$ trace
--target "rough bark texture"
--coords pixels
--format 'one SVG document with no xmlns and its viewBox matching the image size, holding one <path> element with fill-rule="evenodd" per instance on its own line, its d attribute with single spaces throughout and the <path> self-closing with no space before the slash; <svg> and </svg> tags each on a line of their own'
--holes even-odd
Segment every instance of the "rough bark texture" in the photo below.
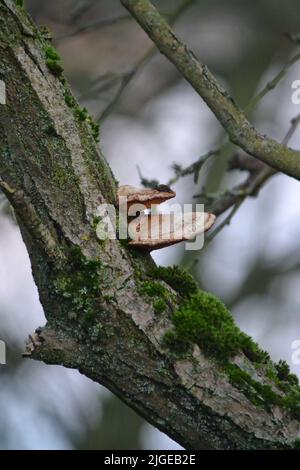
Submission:
<svg viewBox="0 0 300 470">
<path fill-rule="evenodd" d="M 45 51 L 48 45 L 47 41 L 31 22 L 24 11 L 9 0 L 0 0 L 0 78 L 7 83 L 7 105 L 0 107 L 0 184 L 15 210 L 23 237 L 29 253 L 34 277 L 48 323 L 33 335 L 30 356 L 50 364 L 60 364 L 77 370 L 105 386 L 157 427 L 187 448 L 243 449 L 284 448 L 291 446 L 299 433 L 299 422 L 290 418 L 287 412 L 276 407 L 268 411 L 256 406 L 232 385 L 213 359 L 207 359 L 196 345 L 191 354 L 180 357 L 162 346 L 163 334 L 171 328 L 171 314 L 180 300 L 179 295 L 164 284 L 170 295 L 166 311 L 157 315 L 151 301 L 140 290 L 141 280 L 146 279 L 154 264 L 150 256 L 129 250 L 116 240 L 101 242 L 96 238 L 95 227 L 96 209 L 100 202 L 115 200 L 115 181 L 105 160 L 98 150 L 87 123 L 79 118 L 75 107 L 67 104 L 70 91 L 58 72 L 53 73 L 45 63 Z"/>
</svg>

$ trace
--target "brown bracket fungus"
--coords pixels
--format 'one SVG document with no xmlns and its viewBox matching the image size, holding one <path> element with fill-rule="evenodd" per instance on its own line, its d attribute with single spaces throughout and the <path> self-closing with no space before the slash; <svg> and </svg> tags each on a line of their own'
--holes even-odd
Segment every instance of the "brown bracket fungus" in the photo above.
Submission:
<svg viewBox="0 0 300 470">
<path fill-rule="evenodd" d="M 184 241 L 190 241 L 211 228 L 215 221 L 216 217 L 210 213 L 198 212 L 161 214 L 143 213 L 148 209 L 160 204 L 176 196 L 176 193 L 167 186 L 161 185 L 154 189 L 144 188 L 138 188 L 128 185 L 120 187 L 117 194 L 117 206 L 122 210 L 127 207 L 126 215 L 129 223 L 128 232 L 131 239 L 128 244 L 133 247 L 149 251 L 159 249 Z"/>
<path fill-rule="evenodd" d="M 157 205 L 162 203 L 176 196 L 176 193 L 167 186 L 161 185 L 154 189 L 150 188 L 137 188 L 129 185 L 125 185 L 118 188 L 117 199 L 117 206 L 121 207 L 127 203 L 128 210 L 133 204 L 143 204 L 147 210 L 153 205 Z"/>
<path fill-rule="evenodd" d="M 184 241 L 190 241 L 196 238 L 196 236 L 210 229 L 216 219 L 215 215 L 208 213 L 192 212 L 194 213 L 178 213 L 150 215 L 142 215 L 131 222 L 129 226 L 129 233 L 132 239 L 129 243 L 130 246 L 150 251 L 160 249 Z"/>
</svg>

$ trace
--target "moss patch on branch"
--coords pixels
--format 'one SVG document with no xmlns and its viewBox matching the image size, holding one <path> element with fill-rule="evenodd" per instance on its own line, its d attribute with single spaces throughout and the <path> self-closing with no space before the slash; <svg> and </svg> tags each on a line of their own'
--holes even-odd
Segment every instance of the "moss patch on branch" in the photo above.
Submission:
<svg viewBox="0 0 300 470">
<path fill-rule="evenodd" d="M 66 89 L 65 96 L 65 101 L 68 107 L 72 108 L 76 117 L 82 122 L 86 122 L 88 125 L 95 141 L 99 143 L 99 135 L 100 125 L 96 122 L 93 119 L 89 114 L 87 109 L 84 107 L 80 107 L 76 100 L 70 91 Z M 63 67 L 61 58 L 58 52 L 51 44 L 48 44 L 43 48 L 45 56 L 46 64 L 52 73 L 57 77 L 66 85 L 66 81 L 63 75 L 64 68 Z"/>
<path fill-rule="evenodd" d="M 153 298 L 153 308 L 156 313 L 161 313 L 166 310 L 167 306 L 167 300 L 171 298 L 171 293 L 163 285 L 158 282 L 152 281 L 146 281 L 141 284 L 140 293 L 146 296 Z"/>
<path fill-rule="evenodd" d="M 63 66 L 61 62 L 61 58 L 59 54 L 55 48 L 51 45 L 48 45 L 44 47 L 45 58 L 46 60 L 46 64 L 53 74 L 57 77 L 62 77 L 63 71 L 64 70 Z"/>
<path fill-rule="evenodd" d="M 68 106 L 68 107 L 72 108 L 76 117 L 82 122 L 86 122 L 89 126 L 94 139 L 97 142 L 99 142 L 99 137 L 100 125 L 94 121 L 92 117 L 89 115 L 88 110 L 84 107 L 80 107 L 77 102 L 76 100 L 71 93 L 67 92 L 65 94 L 65 101 Z"/>
<path fill-rule="evenodd" d="M 167 332 L 164 338 L 164 343 L 171 351 L 179 354 L 186 353 L 190 350 L 193 344 L 198 344 L 202 351 L 209 356 L 215 358 L 221 368 L 226 374 L 233 385 L 244 393 L 250 401 L 257 406 L 261 406 L 269 411 L 275 405 L 280 406 L 290 413 L 293 418 L 300 419 L 300 389 L 297 376 L 291 373 L 288 365 L 284 360 L 275 365 L 271 360 L 269 354 L 261 349 L 252 339 L 238 328 L 231 314 L 224 304 L 213 294 L 199 290 L 187 298 L 174 313 L 172 319 L 175 328 Z M 260 382 L 252 377 L 248 372 L 232 362 L 233 358 L 243 353 L 256 369 L 265 379 Z"/>
<path fill-rule="evenodd" d="M 172 320 L 178 337 L 185 341 L 198 344 L 204 352 L 223 361 L 235 356 L 241 351 L 251 360 L 262 363 L 267 361 L 269 357 L 267 353 L 259 349 L 258 345 L 248 336 L 239 330 L 231 314 L 222 302 L 212 294 L 199 290 L 195 294 L 191 295 L 189 299 L 180 306 L 178 310 L 174 313 Z"/>
<path fill-rule="evenodd" d="M 168 267 L 164 267 L 160 266 L 153 269 L 150 274 L 152 278 L 163 280 L 171 287 L 183 297 L 189 297 L 193 294 L 198 291 L 199 288 L 194 278 L 186 271 L 178 266 Z"/>
<path fill-rule="evenodd" d="M 74 247 L 71 251 L 71 259 L 66 273 L 58 278 L 55 283 L 55 292 L 70 301 L 70 310 L 68 313 L 70 319 L 76 319 L 83 320 L 84 322 L 93 320 L 95 318 L 97 310 L 97 299 L 101 298 L 100 284 L 100 272 L 102 266 L 100 260 L 89 260 L 84 256 L 79 247 Z"/>
<path fill-rule="evenodd" d="M 273 382 L 278 388 L 285 389 L 285 394 L 282 395 L 275 391 L 271 384 L 265 384 L 253 379 L 249 374 L 234 364 L 225 364 L 224 369 L 229 378 L 230 382 L 247 396 L 249 400 L 257 406 L 261 406 L 269 412 L 273 406 L 279 406 L 287 410 L 293 418 L 300 420 L 300 387 L 295 382 L 292 386 L 289 382 L 284 382 L 278 379 Z"/>
</svg>

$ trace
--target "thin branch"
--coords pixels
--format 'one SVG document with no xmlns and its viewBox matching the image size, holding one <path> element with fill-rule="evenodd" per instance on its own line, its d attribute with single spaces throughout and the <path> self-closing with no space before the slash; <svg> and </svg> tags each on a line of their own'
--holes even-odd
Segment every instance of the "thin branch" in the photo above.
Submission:
<svg viewBox="0 0 300 470">
<path fill-rule="evenodd" d="M 297 129 L 300 123 L 300 112 L 298 115 L 294 117 L 291 121 L 291 125 L 287 133 L 282 142 L 283 142 L 284 145 L 288 145 L 289 142 L 293 136 Z"/>
<path fill-rule="evenodd" d="M 149 49 L 136 63 L 131 69 L 130 71 L 126 73 L 121 76 L 121 83 L 119 88 L 116 94 L 112 100 L 102 112 L 97 116 L 96 121 L 102 123 L 108 116 L 114 110 L 118 104 L 124 92 L 129 84 L 132 80 L 147 64 L 156 53 L 157 51 L 155 46 Z M 168 16 L 170 24 L 175 23 L 178 18 L 185 12 L 187 8 L 191 6 L 196 0 L 183 0 L 174 12 L 169 15 Z"/>
<path fill-rule="evenodd" d="M 92 99 L 104 91 L 107 91 L 118 83 L 120 79 L 119 75 L 112 72 L 107 72 L 109 73 L 102 74 L 96 77 L 92 82 L 89 89 L 82 93 L 79 97 L 79 101 Z"/>
<path fill-rule="evenodd" d="M 176 176 L 170 179 L 168 183 L 169 187 L 170 186 L 174 184 L 182 177 L 184 177 L 193 174 L 194 176 L 194 182 L 197 183 L 199 178 L 199 175 L 200 171 L 204 164 L 210 157 L 218 155 L 220 152 L 220 147 L 219 149 L 213 150 L 210 151 L 203 155 L 196 161 L 190 165 L 184 168 L 177 164 L 173 164 L 173 168 L 176 174 Z"/>
<path fill-rule="evenodd" d="M 82 16 L 86 14 L 95 2 L 97 0 L 78 0 L 75 4 L 70 14 L 70 17 L 68 23 L 71 24 L 75 24 Z"/>
<path fill-rule="evenodd" d="M 233 207 L 232 209 L 223 221 L 218 225 L 216 229 L 205 238 L 205 244 L 206 246 L 222 231 L 225 226 L 230 225 L 231 222 L 234 216 L 245 200 L 245 197 L 237 202 L 236 203 Z"/>
<path fill-rule="evenodd" d="M 298 53 L 289 60 L 284 66 L 279 73 L 276 74 L 255 97 L 251 99 L 245 109 L 245 113 L 247 114 L 255 108 L 258 104 L 269 92 L 273 90 L 286 75 L 290 67 L 296 63 L 300 58 L 300 53 Z M 251 173 L 261 168 L 261 162 L 251 157 L 241 159 L 239 154 L 235 154 L 229 164 L 229 169 L 237 169 L 246 170 Z M 200 162 L 205 155 L 186 168 L 181 168 L 179 164 L 174 164 L 174 167 L 176 176 L 170 180 L 168 184 L 171 185 L 177 182 L 182 177 L 195 173 L 195 182 L 197 182 L 199 174 L 198 169 L 198 162 Z M 228 134 L 226 134 L 223 142 L 218 149 L 207 153 L 208 157 L 215 155 L 220 154 L 229 140 Z M 294 134 L 293 127 L 289 131 Z M 284 140 L 282 144 L 287 145 Z"/>
<path fill-rule="evenodd" d="M 243 183 L 232 191 L 228 192 L 225 197 L 219 199 L 215 204 L 215 210 L 212 211 L 218 216 L 233 206 L 232 210 L 224 220 L 211 234 L 207 236 L 206 241 L 210 242 L 219 234 L 224 227 L 230 223 L 232 219 L 247 197 L 257 196 L 259 192 L 267 181 L 278 172 L 272 168 L 264 165 L 264 167 L 257 172 L 252 174 L 245 183 Z M 291 120 L 291 125 L 282 142 L 286 146 L 294 134 L 300 124 L 300 113 Z"/>
<path fill-rule="evenodd" d="M 164 55 L 170 60 L 207 104 L 228 134 L 232 142 L 247 152 L 275 169 L 300 180 L 300 152 L 289 148 L 274 140 L 258 133 L 248 120 L 245 114 L 238 107 L 228 93 L 216 79 L 206 66 L 199 61 L 183 42 L 179 40 L 165 20 L 149 0 L 121 0 L 121 2 L 129 11 Z"/>
<path fill-rule="evenodd" d="M 105 108 L 96 118 L 97 123 L 102 123 L 117 106 L 125 90 L 129 84 L 132 80 L 137 74 L 150 60 L 156 52 L 155 48 L 151 48 L 134 66 L 130 71 L 124 74 L 121 78 L 121 83 L 118 90 L 116 94 L 112 100 Z"/>
<path fill-rule="evenodd" d="M 131 20 L 131 15 L 119 15 L 114 17 L 101 19 L 100 20 L 92 21 L 86 24 L 79 26 L 72 31 L 68 32 L 56 37 L 54 41 L 58 44 L 63 41 L 74 37 L 80 34 L 88 32 L 95 30 L 99 30 L 102 28 L 112 26 L 121 23 L 125 21 Z"/>
<path fill-rule="evenodd" d="M 280 72 L 276 74 L 274 78 L 266 84 L 264 88 L 252 99 L 245 109 L 245 112 L 248 113 L 253 110 L 254 107 L 271 91 L 276 88 L 276 87 L 279 83 L 286 75 L 292 65 L 293 66 L 300 58 L 300 53 L 298 53 L 290 59 L 285 65 Z"/>
</svg>

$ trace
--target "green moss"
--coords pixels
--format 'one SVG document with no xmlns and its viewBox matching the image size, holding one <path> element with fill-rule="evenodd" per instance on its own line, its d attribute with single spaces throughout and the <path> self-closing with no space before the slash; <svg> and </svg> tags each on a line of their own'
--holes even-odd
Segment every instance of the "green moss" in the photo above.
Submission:
<svg viewBox="0 0 300 470">
<path fill-rule="evenodd" d="M 100 128 L 100 124 L 96 123 L 91 117 L 90 115 L 89 115 L 87 120 L 89 125 L 91 129 L 91 131 L 95 141 L 98 142 L 99 142 L 99 136 Z"/>
<path fill-rule="evenodd" d="M 277 378 L 278 378 L 280 382 L 286 382 L 291 385 L 299 385 L 299 381 L 297 376 L 295 374 L 291 374 L 289 366 L 284 360 L 280 360 L 276 365 L 275 363 L 275 367 L 277 374 Z"/>
<path fill-rule="evenodd" d="M 75 107 L 76 103 L 76 101 L 72 94 L 66 93 L 65 96 L 65 101 L 67 105 L 71 108 Z"/>
<path fill-rule="evenodd" d="M 22 7 L 24 7 L 24 0 L 14 0 L 14 2 L 17 6 Z"/>
<path fill-rule="evenodd" d="M 56 49 L 51 45 L 48 45 L 44 47 L 44 51 L 46 62 L 46 64 L 53 74 L 57 77 L 62 77 L 63 70 L 64 70 L 62 65 L 60 56 Z"/>
<path fill-rule="evenodd" d="M 44 52 L 47 59 L 50 59 L 56 61 L 60 61 L 61 59 L 61 58 L 58 52 L 52 45 L 49 45 L 44 48 Z"/>
<path fill-rule="evenodd" d="M 244 333 L 240 331 L 239 336 L 240 348 L 248 359 L 252 362 L 258 364 L 265 364 L 270 360 L 270 356 L 269 353 L 261 349 L 256 342 L 253 341 L 253 339 Z"/>
<path fill-rule="evenodd" d="M 51 59 L 46 59 L 46 64 L 53 74 L 54 75 L 57 77 L 61 76 L 61 73 L 62 75 L 64 69 L 63 68 L 62 64 L 55 60 Z"/>
<path fill-rule="evenodd" d="M 263 384 L 259 382 L 254 380 L 248 373 L 241 369 L 235 364 L 227 364 L 225 368 L 226 373 L 230 381 L 234 386 L 240 390 L 247 396 L 249 400 L 257 406 L 261 406 L 270 411 L 272 406 L 281 404 L 281 397 L 273 391 L 271 385 L 267 384 Z"/>
<path fill-rule="evenodd" d="M 249 374 L 238 367 L 237 365 L 227 363 L 224 369 L 231 383 L 245 394 L 251 402 L 258 406 L 263 406 L 268 412 L 274 406 L 280 406 L 288 411 L 291 416 L 292 417 L 298 420 L 300 419 L 300 388 L 297 386 L 291 386 L 285 395 L 281 395 L 275 392 L 270 384 L 264 384 L 253 379 Z M 278 385 L 275 382 L 274 385 Z"/>
<path fill-rule="evenodd" d="M 154 278 L 163 280 L 171 287 L 183 297 L 188 297 L 197 292 L 198 286 L 196 282 L 192 276 L 187 272 L 183 269 L 177 266 L 171 267 L 158 267 L 154 268 L 151 272 L 151 276 Z"/>
<path fill-rule="evenodd" d="M 61 188 L 65 188 L 69 181 L 69 177 L 66 168 L 56 166 L 53 176 L 53 181 Z"/>
<path fill-rule="evenodd" d="M 128 249 L 129 245 L 129 240 L 125 239 L 119 239 L 120 244 L 125 248 Z"/>
<path fill-rule="evenodd" d="M 92 225 L 95 230 L 96 230 L 98 225 L 101 221 L 101 217 L 97 216 L 94 216 L 93 218 Z"/>
<path fill-rule="evenodd" d="M 47 41 L 51 41 L 52 39 L 52 34 L 48 27 L 46 25 L 42 25 L 39 27 L 39 31 L 42 37 Z"/>
<path fill-rule="evenodd" d="M 81 108 L 80 106 L 76 106 L 74 110 L 75 114 L 79 119 L 79 120 L 84 121 L 86 120 L 88 116 L 88 112 L 86 108 L 85 107 Z"/>
<path fill-rule="evenodd" d="M 151 281 L 146 281 L 142 283 L 140 290 L 141 294 L 145 294 L 151 297 L 159 296 L 160 297 L 165 298 L 167 294 L 167 292 L 166 288 L 157 282 Z"/>
<path fill-rule="evenodd" d="M 186 341 L 179 337 L 178 336 L 175 330 L 170 330 L 165 333 L 165 334 L 163 338 L 163 346 L 167 347 L 173 354 L 178 355 L 186 354 L 190 349 L 191 347 L 190 343 Z"/>
<path fill-rule="evenodd" d="M 294 419 L 300 420 L 300 390 L 297 377 L 291 373 L 287 364 L 283 360 L 276 364 L 272 362 L 268 353 L 260 349 L 255 342 L 238 328 L 231 314 L 223 303 L 212 294 L 200 290 L 188 297 L 173 315 L 174 328 L 165 334 L 163 344 L 169 348 L 171 353 L 186 354 L 188 347 L 198 344 L 202 351 L 209 356 L 214 358 L 225 372 L 233 386 L 241 390 L 247 398 L 257 406 L 262 406 L 268 411 L 274 406 L 279 406 L 286 410 Z M 247 372 L 235 364 L 231 363 L 231 358 L 243 353 L 261 373 L 262 377 L 266 377 L 273 383 L 264 383 L 256 380 Z M 145 290 L 155 295 L 156 287 L 151 285 Z"/>
<path fill-rule="evenodd" d="M 269 354 L 261 350 L 255 342 L 238 328 L 231 314 L 223 303 L 217 297 L 212 294 L 198 290 L 185 301 L 173 315 L 173 321 L 178 337 L 190 342 L 198 344 L 203 351 L 207 354 L 215 357 L 222 361 L 226 361 L 230 358 L 242 352 L 252 361 L 262 364 L 269 360 Z"/>
<path fill-rule="evenodd" d="M 167 304 L 166 306 L 166 302 L 162 299 L 158 299 L 154 301 L 153 306 L 154 309 L 156 313 L 161 313 L 166 310 Z"/>
<path fill-rule="evenodd" d="M 72 94 L 66 91 L 65 96 L 65 101 L 67 105 L 71 108 L 74 108 L 74 112 L 77 117 L 78 117 L 80 121 L 85 122 L 89 125 L 92 134 L 95 141 L 99 143 L 99 137 L 100 125 L 94 121 L 92 117 L 89 114 L 87 109 L 79 106 L 76 101 Z"/>
<path fill-rule="evenodd" d="M 237 354 L 239 350 L 239 331 L 235 324 L 232 316 L 221 301 L 211 294 L 201 291 L 195 294 L 176 311 L 173 316 L 173 321 L 178 337 L 190 342 L 198 344 L 205 353 L 218 357 L 221 361 Z"/>
<path fill-rule="evenodd" d="M 115 300 L 114 296 L 110 294 L 107 294 L 103 296 L 103 300 L 107 301 L 105 302 L 110 302 Z"/>
<path fill-rule="evenodd" d="M 89 125 L 92 134 L 95 141 L 99 143 L 99 135 L 100 125 L 94 121 L 90 115 L 89 115 L 88 111 L 84 106 L 83 108 L 78 105 L 76 105 L 76 102 L 74 98 L 70 95 L 65 95 L 65 99 L 68 105 L 69 106 L 74 108 L 74 112 L 80 121 L 85 122 Z"/>
<path fill-rule="evenodd" d="M 60 276 L 55 283 L 55 292 L 59 294 L 70 302 L 70 311 L 73 317 L 87 321 L 91 321 L 95 317 L 97 309 L 97 299 L 101 298 L 100 281 L 101 262 L 98 260 L 89 260 L 83 255 L 79 247 L 72 248 L 70 253 L 71 255 L 68 267 L 64 276 Z"/>
<path fill-rule="evenodd" d="M 63 75 L 62 73 L 59 77 L 58 76 L 60 82 L 65 86 L 67 84 L 67 80 L 66 79 Z"/>
<path fill-rule="evenodd" d="M 161 313 L 165 311 L 167 307 L 167 301 L 170 299 L 171 295 L 167 288 L 162 285 L 158 282 L 152 281 L 146 281 L 141 284 L 141 286 L 139 290 L 141 294 L 148 296 L 154 299 L 153 304 L 154 311 L 157 313 Z"/>
</svg>

